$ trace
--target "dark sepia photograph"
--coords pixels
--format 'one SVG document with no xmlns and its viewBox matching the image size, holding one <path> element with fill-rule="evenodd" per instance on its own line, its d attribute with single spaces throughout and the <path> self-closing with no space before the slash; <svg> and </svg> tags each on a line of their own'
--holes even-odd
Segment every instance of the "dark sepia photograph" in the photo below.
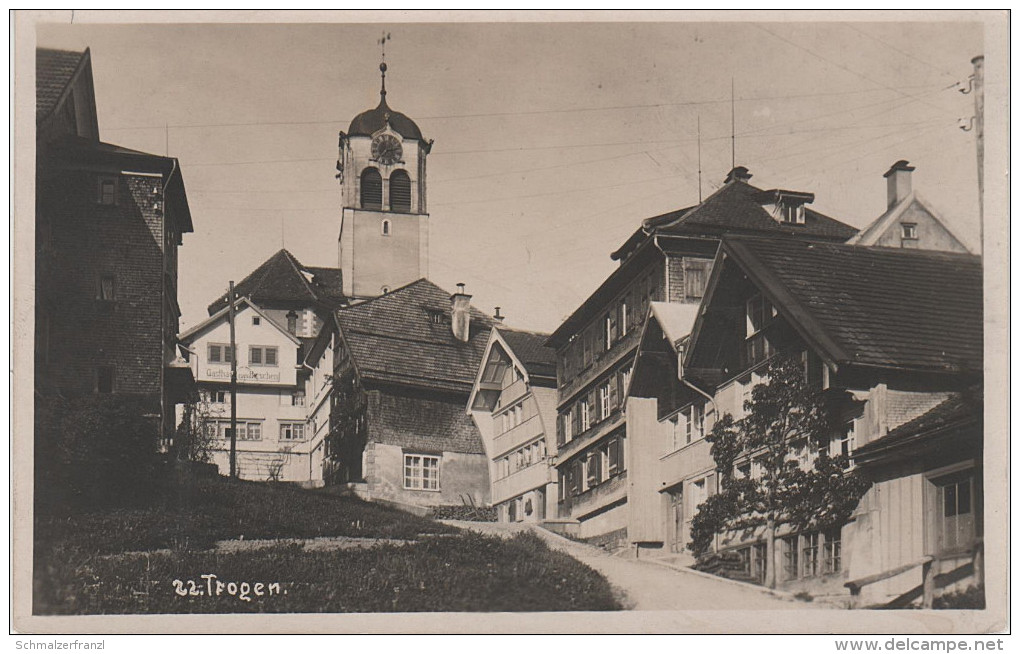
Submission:
<svg viewBox="0 0 1020 654">
<path fill-rule="evenodd" d="M 70 11 L 15 12 L 14 280 L 14 462 L 14 626 L 25 633 L 76 633 L 92 617 L 101 631 L 132 632 L 142 616 L 166 617 L 145 631 L 212 630 L 228 613 L 242 631 L 509 633 L 994 633 L 1008 629 L 1008 203 L 1008 12 L 755 12 L 411 13 Z"/>
</svg>

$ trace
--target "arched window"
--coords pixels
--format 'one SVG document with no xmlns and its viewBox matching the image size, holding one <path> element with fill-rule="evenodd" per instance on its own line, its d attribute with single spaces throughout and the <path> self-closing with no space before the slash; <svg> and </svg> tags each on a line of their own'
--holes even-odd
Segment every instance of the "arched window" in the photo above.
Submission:
<svg viewBox="0 0 1020 654">
<path fill-rule="evenodd" d="M 384 236 L 391 236 L 391 221 L 388 219 L 383 219 L 381 223 L 381 234 Z"/>
<path fill-rule="evenodd" d="M 390 177 L 390 207 L 392 211 L 399 212 L 411 212 L 411 183 L 407 172 L 403 170 L 395 170 Z"/>
<path fill-rule="evenodd" d="M 382 209 L 382 179 L 378 170 L 374 168 L 366 168 L 361 175 L 361 207 L 367 209 Z"/>
</svg>

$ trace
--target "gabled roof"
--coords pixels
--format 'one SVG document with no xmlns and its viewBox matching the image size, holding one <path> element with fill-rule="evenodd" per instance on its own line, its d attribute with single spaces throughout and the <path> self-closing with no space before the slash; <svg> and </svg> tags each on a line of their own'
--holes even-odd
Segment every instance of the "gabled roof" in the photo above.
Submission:
<svg viewBox="0 0 1020 654">
<path fill-rule="evenodd" d="M 885 435 L 864 445 L 855 451 L 855 460 L 859 463 L 868 463 L 879 460 L 882 456 L 893 450 L 943 432 L 959 432 L 964 425 L 979 425 L 983 418 L 983 392 L 979 387 L 965 391 L 953 393 L 950 397 L 923 414 L 891 430 Z"/>
<path fill-rule="evenodd" d="M 73 51 L 39 48 L 36 52 L 36 121 L 38 125 L 53 112 L 73 78 L 90 60 L 90 51 Z"/>
<path fill-rule="evenodd" d="M 778 194 L 789 196 L 795 195 L 804 200 L 814 197 L 809 194 L 776 189 L 764 191 L 739 178 L 732 178 L 719 189 L 697 205 L 649 218 L 643 221 L 640 229 L 631 236 L 623 246 L 611 255 L 614 260 L 624 258 L 645 238 L 658 234 L 704 236 L 718 236 L 724 233 L 736 233 L 785 234 L 823 240 L 845 241 L 856 233 L 857 229 L 805 206 L 805 224 L 782 223 L 770 215 L 763 205 L 773 202 Z"/>
<path fill-rule="evenodd" d="M 37 157 L 51 166 L 66 169 L 101 167 L 112 167 L 117 170 L 129 170 L 133 172 L 155 173 L 165 177 L 168 207 L 178 222 L 182 233 L 193 232 L 193 224 L 180 165 L 176 158 L 157 155 L 74 135 L 64 135 L 48 143 L 39 149 Z"/>
<path fill-rule="evenodd" d="M 836 365 L 865 366 L 928 372 L 979 372 L 983 366 L 982 271 L 980 258 L 972 255 L 929 251 L 856 246 L 789 239 L 731 236 L 724 238 L 703 305 L 710 308 L 721 269 L 720 260 L 732 259 L 823 358 Z M 704 312 L 695 324 L 688 361 L 698 345 Z"/>
<path fill-rule="evenodd" d="M 650 316 L 657 320 L 664 334 L 669 340 L 674 349 L 677 344 L 690 335 L 692 329 L 700 308 L 700 304 L 661 302 L 656 301 L 650 303 Z"/>
<path fill-rule="evenodd" d="M 257 303 L 267 303 L 280 302 L 321 308 L 330 311 L 342 305 L 346 301 L 343 294 L 340 269 L 303 266 L 288 250 L 281 249 L 258 267 L 235 286 L 235 296 L 248 296 Z M 227 294 L 225 293 L 208 306 L 208 313 L 213 314 L 227 305 Z"/>
<path fill-rule="evenodd" d="M 549 335 L 545 333 L 512 329 L 498 324 L 496 330 L 506 343 L 514 355 L 529 375 L 534 376 L 556 378 L 556 353 L 554 349 L 545 345 Z"/>
<path fill-rule="evenodd" d="M 918 205 L 928 216 L 942 227 L 950 238 L 964 251 L 969 251 L 965 244 L 954 234 L 945 221 L 923 197 L 916 191 L 912 191 L 897 203 L 847 241 L 848 244 L 869 246 L 875 245 L 884 234 L 890 229 L 894 229 L 905 212 L 914 204 Z"/>
<path fill-rule="evenodd" d="M 493 324 L 492 318 L 472 307 L 469 342 L 461 342 L 453 335 L 450 322 L 451 294 L 426 279 L 420 279 L 389 293 L 349 307 L 338 309 L 335 315 L 345 341 L 350 349 L 353 361 L 363 381 L 463 393 L 469 393 Z"/>
<path fill-rule="evenodd" d="M 225 303 L 224 307 L 205 320 L 182 333 L 177 339 L 183 343 L 190 343 L 194 337 L 219 322 L 229 319 L 227 315 L 229 308 Z M 270 325 L 274 327 L 297 345 L 302 345 L 302 340 L 289 332 L 267 315 L 249 297 L 238 297 L 234 303 L 235 313 L 241 305 L 247 306 L 257 313 Z"/>
</svg>

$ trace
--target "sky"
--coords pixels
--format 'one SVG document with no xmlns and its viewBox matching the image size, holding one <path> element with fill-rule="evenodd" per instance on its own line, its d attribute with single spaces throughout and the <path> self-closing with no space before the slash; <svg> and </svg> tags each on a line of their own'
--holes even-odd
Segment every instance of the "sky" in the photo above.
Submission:
<svg viewBox="0 0 1020 654">
<path fill-rule="evenodd" d="M 885 171 L 900 158 L 914 165 L 913 184 L 973 252 L 980 249 L 974 133 L 959 129 L 974 113 L 973 96 L 960 93 L 984 44 L 981 23 L 857 23 L 719 22 L 394 24 L 279 24 L 39 25 L 38 46 L 91 50 L 102 141 L 179 158 L 196 232 L 185 235 L 178 268 L 183 330 L 207 317 L 205 306 L 284 245 L 306 266 L 337 266 L 340 188 L 334 177 L 338 134 L 355 115 L 379 103 L 379 36 L 386 30 L 387 104 L 409 116 L 435 144 L 427 160 L 430 221 L 430 278 L 447 290 L 464 281 L 476 307 L 490 313 L 499 305 L 510 326 L 552 332 L 618 265 L 608 257 L 646 218 L 697 203 L 699 196 L 699 132 L 702 195 L 720 187 L 733 161 L 749 168 L 758 187 L 814 192 L 814 209 L 860 228 L 886 210 Z"/>
</svg>

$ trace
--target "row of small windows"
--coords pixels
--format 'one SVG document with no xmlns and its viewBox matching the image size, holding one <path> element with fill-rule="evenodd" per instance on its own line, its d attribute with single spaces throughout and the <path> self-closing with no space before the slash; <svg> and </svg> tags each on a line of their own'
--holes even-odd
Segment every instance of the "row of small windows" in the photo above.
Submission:
<svg viewBox="0 0 1020 654">
<path fill-rule="evenodd" d="M 389 209 L 396 212 L 411 212 L 411 181 L 407 172 L 403 170 L 396 170 L 389 177 Z M 383 201 L 383 178 L 377 169 L 369 167 L 364 170 L 361 175 L 361 188 L 360 195 L 361 207 L 365 209 L 382 209 Z"/>
</svg>

